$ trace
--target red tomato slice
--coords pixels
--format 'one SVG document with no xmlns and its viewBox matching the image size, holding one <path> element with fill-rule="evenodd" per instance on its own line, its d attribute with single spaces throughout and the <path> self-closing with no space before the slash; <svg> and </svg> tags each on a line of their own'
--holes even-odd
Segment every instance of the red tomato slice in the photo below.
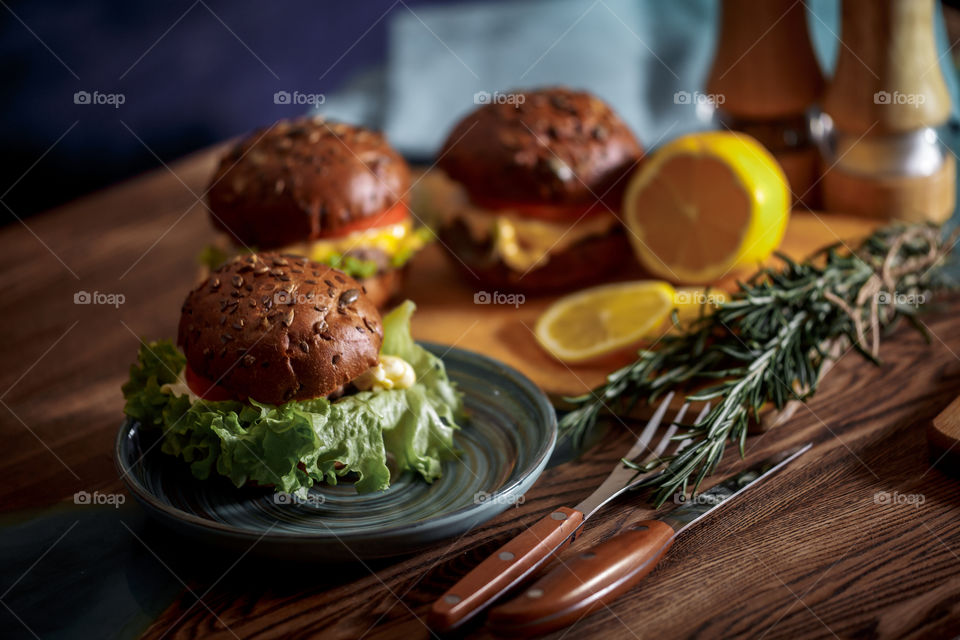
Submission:
<svg viewBox="0 0 960 640">
<path fill-rule="evenodd" d="M 330 238 L 341 237 L 357 231 L 361 231 L 373 228 L 382 227 L 403 222 L 407 220 L 410 215 L 406 203 L 402 202 L 398 203 L 387 209 L 382 213 L 364 218 L 350 223 L 333 231 L 323 232 L 319 234 L 318 238 Z"/>
<path fill-rule="evenodd" d="M 550 222 L 564 222 L 575 221 L 583 217 L 592 217 L 605 214 L 610 215 L 608 206 L 601 202 L 572 205 L 558 205 L 527 203 L 516 203 L 485 198 L 477 198 L 472 198 L 478 205 L 495 213 L 501 210 L 510 210 L 515 211 L 526 217 L 538 219 Z"/>
<path fill-rule="evenodd" d="M 235 399 L 229 391 L 217 385 L 212 381 L 195 373 L 188 365 L 185 372 L 186 384 L 194 394 L 202 398 L 211 401 L 223 401 Z"/>
</svg>

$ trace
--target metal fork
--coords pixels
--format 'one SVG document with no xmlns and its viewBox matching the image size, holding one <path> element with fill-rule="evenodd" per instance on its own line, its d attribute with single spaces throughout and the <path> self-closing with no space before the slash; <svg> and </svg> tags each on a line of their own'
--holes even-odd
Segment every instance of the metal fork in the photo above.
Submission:
<svg viewBox="0 0 960 640">
<path fill-rule="evenodd" d="M 627 491 L 633 488 L 652 475 L 655 471 L 640 472 L 623 464 L 618 464 L 599 487 L 589 496 L 578 504 L 574 509 L 584 514 L 580 525 L 605 505 Z M 672 391 L 661 403 L 633 446 L 622 459 L 632 460 L 640 456 L 648 447 L 673 397 Z M 660 459 L 676 432 L 689 407 L 689 403 L 684 403 L 652 451 L 638 466 L 645 466 Z M 710 404 L 706 403 L 695 421 L 703 420 L 710 408 Z M 689 442 L 690 438 L 682 440 L 675 451 L 681 451 Z"/>
<path fill-rule="evenodd" d="M 585 521 L 605 505 L 653 474 L 655 470 L 640 473 L 619 461 L 612 472 L 592 494 L 573 508 L 560 507 L 505 544 L 461 579 L 432 605 L 429 623 L 435 631 L 446 632 L 460 626 L 524 580 L 567 541 L 575 536 Z M 633 460 L 647 451 L 651 451 L 641 464 L 646 465 L 658 461 L 678 429 L 678 424 L 686 414 L 689 404 L 685 403 L 652 450 L 649 446 L 674 396 L 671 392 L 662 401 L 632 447 L 623 458 Z M 698 421 L 704 417 L 709 409 L 708 403 L 701 412 Z M 689 440 L 683 440 L 677 450 L 681 450 Z"/>
</svg>

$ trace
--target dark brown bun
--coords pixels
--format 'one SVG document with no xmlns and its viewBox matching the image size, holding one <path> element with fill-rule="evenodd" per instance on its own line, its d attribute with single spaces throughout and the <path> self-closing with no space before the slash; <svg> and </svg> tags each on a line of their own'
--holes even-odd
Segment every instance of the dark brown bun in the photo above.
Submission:
<svg viewBox="0 0 960 640">
<path fill-rule="evenodd" d="M 628 127 L 606 103 L 591 94 L 559 87 L 507 93 L 511 96 L 523 96 L 522 104 L 488 103 L 469 114 L 454 127 L 440 153 L 438 165 L 449 176 L 463 185 L 471 197 L 478 200 L 491 199 L 512 203 L 556 204 L 565 205 L 591 204 L 606 193 L 604 199 L 614 211 L 619 210 L 626 175 L 642 155 L 641 147 Z"/>
<path fill-rule="evenodd" d="M 277 404 L 326 396 L 343 386 L 377 363 L 382 339 L 382 324 L 378 311 L 355 280 L 333 268 L 293 256 L 265 253 L 237 257 L 225 264 L 189 294 L 183 305 L 177 339 L 193 372 L 218 384 L 238 398 L 251 398 L 264 403 Z"/>
<path fill-rule="evenodd" d="M 525 273 L 516 271 L 505 264 L 494 254 L 490 243 L 481 244 L 476 242 L 462 222 L 455 222 L 438 233 L 444 245 L 452 255 L 450 261 L 460 267 L 469 281 L 476 282 L 474 275 L 485 285 L 501 291 L 515 291 L 534 294 L 554 292 L 593 284 L 612 274 L 623 275 L 635 263 L 630 245 L 622 228 L 617 228 L 606 234 L 586 238 L 561 251 L 550 253 L 548 262 Z"/>
<path fill-rule="evenodd" d="M 230 235 L 235 243 L 258 249 L 271 249 L 316 239 L 324 234 L 336 231 L 349 223 L 380 214 L 397 202 L 410 188 L 410 171 L 406 162 L 387 142 L 382 134 L 355 126 L 325 121 L 321 116 L 280 122 L 255 132 L 232 148 L 222 159 L 213 177 L 208 196 L 212 223 Z"/>
</svg>

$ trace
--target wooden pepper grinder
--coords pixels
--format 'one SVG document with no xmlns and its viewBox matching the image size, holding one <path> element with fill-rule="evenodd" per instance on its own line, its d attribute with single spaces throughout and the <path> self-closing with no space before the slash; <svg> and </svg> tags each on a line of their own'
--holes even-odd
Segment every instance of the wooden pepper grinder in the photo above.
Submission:
<svg viewBox="0 0 960 640">
<path fill-rule="evenodd" d="M 955 159 L 938 139 L 935 128 L 947 122 L 951 104 L 941 72 L 934 39 L 934 0 L 842 0 L 842 36 L 836 70 L 824 97 L 825 129 L 823 193 L 826 209 L 871 216 L 906 220 L 944 222 L 952 213 L 955 200 Z"/>
<path fill-rule="evenodd" d="M 724 0 L 718 45 L 707 83 L 707 91 L 714 96 L 721 126 L 747 133 L 756 138 L 773 153 L 783 168 L 795 197 L 799 197 L 809 206 L 815 206 L 816 196 L 812 188 L 819 178 L 819 154 L 811 135 L 810 108 L 820 101 L 824 81 L 810 42 L 804 3 L 791 0 Z"/>
</svg>

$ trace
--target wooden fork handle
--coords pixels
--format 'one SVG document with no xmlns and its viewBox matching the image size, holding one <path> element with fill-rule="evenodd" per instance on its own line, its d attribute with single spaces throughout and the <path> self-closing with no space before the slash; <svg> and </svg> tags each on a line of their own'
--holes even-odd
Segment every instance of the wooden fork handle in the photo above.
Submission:
<svg viewBox="0 0 960 640">
<path fill-rule="evenodd" d="M 501 547 L 462 578 L 432 605 L 428 620 L 432 629 L 438 632 L 445 632 L 454 629 L 485 608 L 537 568 L 566 540 L 576 532 L 583 520 L 583 513 L 574 509 L 563 507 L 555 510 Z"/>
<path fill-rule="evenodd" d="M 513 599 L 491 610 L 487 619 L 488 625 L 497 632 L 512 635 L 538 635 L 558 629 L 573 623 L 597 609 L 608 605 L 650 573 L 672 544 L 676 532 L 667 524 L 657 520 L 638 521 L 612 538 L 559 564 Z"/>
</svg>

